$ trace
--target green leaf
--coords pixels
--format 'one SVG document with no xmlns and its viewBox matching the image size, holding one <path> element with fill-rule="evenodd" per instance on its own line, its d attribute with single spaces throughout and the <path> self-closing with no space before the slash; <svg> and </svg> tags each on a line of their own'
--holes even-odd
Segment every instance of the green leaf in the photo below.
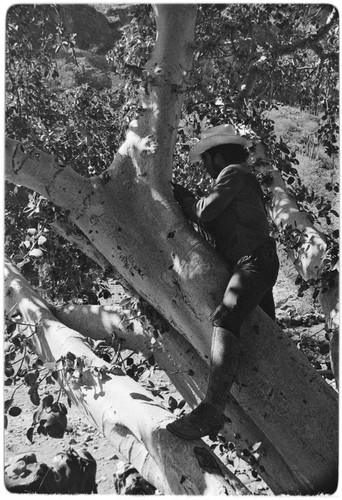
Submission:
<svg viewBox="0 0 342 500">
<path fill-rule="evenodd" d="M 11 322 L 7 327 L 6 332 L 9 336 L 10 335 L 16 330 L 17 324 L 13 322 Z"/>
<path fill-rule="evenodd" d="M 6 377 L 12 377 L 14 374 L 14 368 L 10 365 L 9 365 L 5 367 L 5 373 Z"/>
<path fill-rule="evenodd" d="M 32 249 L 29 253 L 29 254 L 31 257 L 40 258 L 43 256 L 43 253 L 41 249 Z"/>
<path fill-rule="evenodd" d="M 46 243 L 47 239 L 46 237 L 42 236 L 41 235 L 38 239 L 38 245 L 42 245 Z"/>
<path fill-rule="evenodd" d="M 66 355 L 66 359 L 67 359 L 73 362 L 77 359 L 76 358 L 75 354 L 73 354 L 73 353 L 69 351 Z"/>
<path fill-rule="evenodd" d="M 38 408 L 38 409 L 34 411 L 33 416 L 33 424 L 37 424 L 39 421 L 43 412 L 43 408 L 41 407 Z"/>
<path fill-rule="evenodd" d="M 59 410 L 62 414 L 66 415 L 68 412 L 66 406 L 65 407 L 64 403 L 59 403 Z"/>
<path fill-rule="evenodd" d="M 255 452 L 260 449 L 260 448 L 262 444 L 262 442 L 256 442 L 256 444 L 255 442 L 251 448 L 252 451 Z"/>
</svg>

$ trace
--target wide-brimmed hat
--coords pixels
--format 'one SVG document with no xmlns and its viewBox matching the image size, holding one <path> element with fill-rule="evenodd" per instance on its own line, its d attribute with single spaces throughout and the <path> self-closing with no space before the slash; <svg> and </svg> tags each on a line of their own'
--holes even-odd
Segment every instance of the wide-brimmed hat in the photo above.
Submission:
<svg viewBox="0 0 342 500">
<path fill-rule="evenodd" d="M 201 160 L 201 154 L 215 146 L 223 144 L 238 144 L 245 148 L 252 146 L 252 141 L 237 134 L 235 127 L 229 124 L 225 124 L 209 128 L 201 132 L 201 138 L 191 149 L 189 155 L 190 162 L 193 163 Z"/>
</svg>

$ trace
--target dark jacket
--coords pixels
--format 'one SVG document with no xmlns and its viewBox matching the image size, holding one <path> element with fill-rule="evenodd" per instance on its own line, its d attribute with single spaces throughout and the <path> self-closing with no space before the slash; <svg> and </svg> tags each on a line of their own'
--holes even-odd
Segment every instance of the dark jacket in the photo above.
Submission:
<svg viewBox="0 0 342 500">
<path fill-rule="evenodd" d="M 201 198 L 191 206 L 195 215 L 209 230 L 216 240 L 216 248 L 227 263 L 234 263 L 243 256 L 251 254 L 256 248 L 266 245 L 275 245 L 274 240 L 269 235 L 269 227 L 262 199 L 262 193 L 258 182 L 246 164 L 230 165 L 222 170 L 208 196 Z"/>
</svg>

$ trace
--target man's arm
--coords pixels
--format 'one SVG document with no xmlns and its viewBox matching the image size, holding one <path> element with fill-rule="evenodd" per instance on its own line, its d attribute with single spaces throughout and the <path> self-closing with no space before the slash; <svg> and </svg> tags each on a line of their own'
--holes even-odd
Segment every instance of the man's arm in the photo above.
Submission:
<svg viewBox="0 0 342 500">
<path fill-rule="evenodd" d="M 238 168 L 230 167 L 224 169 L 220 174 L 215 185 L 207 196 L 199 199 L 194 207 L 195 214 L 201 222 L 208 222 L 214 220 L 232 201 L 243 187 L 243 180 L 237 169 Z"/>
<path fill-rule="evenodd" d="M 172 183 L 173 189 L 173 193 L 176 200 L 181 206 L 182 210 L 184 214 L 187 219 L 193 222 L 198 222 L 198 218 L 196 215 L 196 205 L 198 198 L 192 193 L 181 185 Z"/>
</svg>

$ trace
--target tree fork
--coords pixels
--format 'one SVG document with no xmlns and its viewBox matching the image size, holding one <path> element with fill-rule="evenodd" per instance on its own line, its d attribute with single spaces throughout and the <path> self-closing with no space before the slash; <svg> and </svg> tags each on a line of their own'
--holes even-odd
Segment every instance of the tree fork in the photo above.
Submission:
<svg viewBox="0 0 342 500">
<path fill-rule="evenodd" d="M 75 188 L 80 201 L 73 213 L 71 206 L 69 216 L 86 235 L 90 233 L 90 240 L 135 289 L 177 330 L 186 337 L 207 363 L 210 355 L 211 323 L 209 318 L 219 302 L 229 275 L 225 265 L 209 245 L 203 242 L 184 219 L 171 194 L 163 194 L 136 177 L 130 160 L 119 155 L 119 161 L 110 181 L 105 184 L 92 180 L 83 184 L 70 182 L 68 169 L 64 168 L 65 178 L 56 185 L 53 164 L 44 161 L 44 177 L 50 176 L 50 196 L 55 203 L 73 200 Z M 324 491 L 336 482 L 337 458 L 337 395 L 312 368 L 295 346 L 269 318 L 256 311 L 246 321 L 242 329 L 246 348 L 239 367 L 238 380 L 233 394 L 243 409 L 279 451 L 286 463 L 300 474 L 310 491 Z M 39 176 L 41 163 L 36 158 L 26 162 L 21 172 L 27 167 L 30 171 L 30 187 L 34 189 L 35 177 Z M 10 171 L 10 181 L 22 184 L 20 176 Z M 47 194 L 40 177 L 37 184 Z M 8 157 L 7 164 L 13 164 Z M 129 203 L 134 198 L 135 204 Z"/>
<path fill-rule="evenodd" d="M 208 364 L 212 326 L 209 318 L 219 302 L 229 275 L 225 265 L 213 249 L 198 236 L 184 219 L 171 194 L 158 191 L 137 178 L 130 159 L 119 155 L 110 182 L 96 185 L 96 180 L 89 181 L 76 193 L 85 204 L 79 203 L 74 213 L 71 209 L 69 216 L 85 234 L 89 234 L 92 242 L 135 289 L 143 297 L 178 331 L 190 342 Z M 238 380 L 233 394 L 243 409 L 279 451 L 286 463 L 301 474 L 309 490 L 315 491 L 332 486 L 337 468 L 337 395 L 313 369 L 295 346 L 269 318 L 257 310 L 246 321 L 242 329 L 246 348 L 239 367 Z M 64 168 L 65 176 L 63 183 L 55 184 L 53 163 L 44 161 L 44 175 L 46 180 L 50 169 L 50 192 L 54 202 L 72 199 L 80 183 L 74 184 L 68 178 L 70 169 Z M 36 177 L 41 188 L 40 161 L 31 159 L 20 172 L 30 169 L 30 187 L 34 186 Z M 21 176 L 9 171 L 10 180 L 22 185 Z M 13 165 L 9 157 L 6 164 Z"/>
</svg>

